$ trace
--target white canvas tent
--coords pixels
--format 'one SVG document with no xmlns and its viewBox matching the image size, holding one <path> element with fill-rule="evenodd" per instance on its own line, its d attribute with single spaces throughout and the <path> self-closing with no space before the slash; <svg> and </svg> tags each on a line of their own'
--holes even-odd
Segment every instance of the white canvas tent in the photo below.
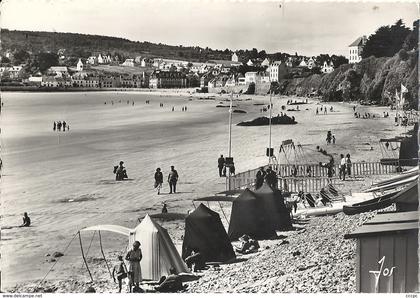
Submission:
<svg viewBox="0 0 420 298">
<path fill-rule="evenodd" d="M 138 240 L 141 244 L 141 248 L 143 256 L 141 263 L 142 277 L 146 280 L 158 280 L 163 276 L 169 275 L 169 270 L 171 267 L 175 269 L 177 273 L 189 272 L 188 268 L 181 258 L 166 229 L 165 229 L 154 221 L 149 215 L 147 215 L 136 228 L 132 229 L 115 225 L 99 225 L 85 228 L 79 231 L 81 232 L 88 231 L 109 231 L 128 236 L 129 244 L 128 248 L 131 248 L 134 241 Z"/>
</svg>

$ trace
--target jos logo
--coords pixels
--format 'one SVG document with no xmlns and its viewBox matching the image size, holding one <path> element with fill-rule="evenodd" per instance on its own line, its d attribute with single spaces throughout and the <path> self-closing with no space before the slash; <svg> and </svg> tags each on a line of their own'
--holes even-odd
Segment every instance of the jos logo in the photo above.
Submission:
<svg viewBox="0 0 420 298">
<path fill-rule="evenodd" d="M 385 256 L 384 256 L 377 262 L 380 264 L 380 268 L 379 271 L 370 270 L 369 273 L 370 273 L 374 274 L 375 278 L 375 292 L 379 291 L 378 290 L 378 288 L 379 280 L 381 276 L 388 277 L 392 276 L 393 272 L 396 267 L 394 266 L 390 268 L 384 268 L 385 258 Z"/>
</svg>

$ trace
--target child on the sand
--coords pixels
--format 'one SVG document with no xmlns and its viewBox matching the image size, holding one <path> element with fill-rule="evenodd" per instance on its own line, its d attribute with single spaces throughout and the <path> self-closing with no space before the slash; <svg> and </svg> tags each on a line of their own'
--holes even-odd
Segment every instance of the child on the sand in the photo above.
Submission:
<svg viewBox="0 0 420 298">
<path fill-rule="evenodd" d="M 119 289 L 118 293 L 121 293 L 122 287 L 122 282 L 126 277 L 127 279 L 127 269 L 122 256 L 118 256 L 118 264 L 114 266 L 112 274 L 114 282 L 116 282 L 116 279 L 117 277 Z"/>
<path fill-rule="evenodd" d="M 29 227 L 31 223 L 30 217 L 28 216 L 27 212 L 24 212 L 23 223 L 21 226 L 22 227 Z"/>
</svg>

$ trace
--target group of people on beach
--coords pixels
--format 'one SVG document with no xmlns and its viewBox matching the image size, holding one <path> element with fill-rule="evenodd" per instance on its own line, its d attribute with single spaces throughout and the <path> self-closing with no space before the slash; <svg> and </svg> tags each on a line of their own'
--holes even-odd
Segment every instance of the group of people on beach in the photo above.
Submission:
<svg viewBox="0 0 420 298">
<path fill-rule="evenodd" d="M 327 107 L 321 106 L 320 109 L 321 113 L 323 110 L 325 116 L 327 113 Z M 330 106 L 330 112 L 333 112 L 334 111 L 333 106 Z M 316 111 L 316 115 L 320 114 L 319 113 L 319 110 L 317 106 Z"/>
<path fill-rule="evenodd" d="M 136 105 L 135 104 L 134 100 L 132 100 L 131 103 L 132 106 Z M 128 100 L 126 102 L 128 106 L 130 104 L 130 100 Z M 114 105 L 114 100 L 109 101 L 111 102 L 111 105 Z M 122 100 L 117 101 L 120 103 L 122 103 Z M 108 103 L 105 101 L 104 104 L 105 105 Z"/>
<path fill-rule="evenodd" d="M 348 153 L 345 157 L 344 154 L 340 154 L 340 162 L 339 175 L 339 179 L 342 179 L 344 182 L 345 180 L 346 173 L 350 178 L 351 174 L 351 171 L 352 163 L 350 158 L 350 154 Z"/>
<path fill-rule="evenodd" d="M 326 139 L 327 145 L 328 145 L 332 143 L 333 144 L 337 143 L 336 142 L 336 139 L 334 134 L 333 136 L 331 131 L 329 131 L 328 130 Z"/>
<path fill-rule="evenodd" d="M 235 167 L 233 163 L 228 165 L 226 162 L 226 160 L 223 155 L 219 155 L 221 156 L 218 159 L 218 163 L 219 177 L 226 177 L 227 168 L 228 170 L 229 168 L 229 172 L 231 175 L 235 175 Z"/>
<path fill-rule="evenodd" d="M 176 193 L 176 188 L 179 177 L 178 173 L 174 166 L 169 167 L 171 168 L 167 179 L 170 189 L 170 190 L 169 194 Z M 118 166 L 114 166 L 114 171 L 113 171 L 116 176 L 116 181 L 123 181 L 124 179 L 128 179 L 127 171 L 124 165 L 124 161 L 120 161 Z M 157 189 L 157 194 L 159 195 L 163 185 L 163 174 L 161 170 L 161 168 L 157 168 L 154 177 L 155 182 L 154 183 L 154 188 Z"/>
<path fill-rule="evenodd" d="M 263 185 L 264 181 L 273 189 L 277 189 L 277 175 L 275 171 L 274 170 L 273 171 L 271 166 L 268 166 L 267 170 L 266 171 L 264 167 L 260 167 L 256 174 L 255 181 L 255 188 L 258 189 Z"/>
<path fill-rule="evenodd" d="M 141 248 L 141 243 L 138 241 L 134 241 L 131 249 L 127 253 L 125 257 L 125 261 L 122 255 L 117 255 L 117 262 L 112 271 L 112 277 L 115 283 L 118 283 L 118 293 L 121 293 L 122 289 L 123 281 L 128 278 L 128 289 L 129 293 L 140 293 L 145 291 L 140 288 L 140 283 L 143 281 L 140 262 L 143 258 L 143 254 Z M 154 288 L 157 292 L 166 293 L 174 293 L 183 289 L 182 278 L 176 272 L 175 268 L 171 267 L 168 276 L 162 276 Z M 126 260 L 128 264 L 128 268 L 125 263 Z"/>
<path fill-rule="evenodd" d="M 172 165 L 167 179 L 169 186 L 170 190 L 169 194 L 176 193 L 176 187 L 179 177 L 177 170 Z M 160 168 L 157 168 L 155 173 L 154 176 L 155 181 L 154 186 L 155 190 L 156 188 L 158 196 L 163 185 L 163 174 Z"/>
<path fill-rule="evenodd" d="M 70 128 L 70 125 L 64 121 L 54 121 L 53 126 L 53 131 L 66 131 L 66 128 L 69 132 Z"/>
</svg>

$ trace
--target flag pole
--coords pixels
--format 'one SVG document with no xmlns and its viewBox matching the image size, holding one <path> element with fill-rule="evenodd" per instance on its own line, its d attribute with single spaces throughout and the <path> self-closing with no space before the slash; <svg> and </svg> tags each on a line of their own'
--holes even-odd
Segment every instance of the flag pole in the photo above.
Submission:
<svg viewBox="0 0 420 298">
<path fill-rule="evenodd" d="M 228 157 L 231 158 L 231 145 L 232 127 L 232 110 L 233 94 L 233 90 L 231 93 L 230 99 L 229 118 L 229 138 L 228 153 Z M 229 166 L 227 170 L 228 172 L 227 182 L 226 186 L 227 190 L 230 190 L 231 188 L 231 178 L 230 180 L 231 174 L 230 168 Z"/>
<path fill-rule="evenodd" d="M 270 107 L 269 124 L 269 150 L 268 155 L 269 161 L 269 165 L 271 165 L 272 158 L 271 157 L 271 131 L 272 115 L 272 92 L 270 89 Z"/>
</svg>

